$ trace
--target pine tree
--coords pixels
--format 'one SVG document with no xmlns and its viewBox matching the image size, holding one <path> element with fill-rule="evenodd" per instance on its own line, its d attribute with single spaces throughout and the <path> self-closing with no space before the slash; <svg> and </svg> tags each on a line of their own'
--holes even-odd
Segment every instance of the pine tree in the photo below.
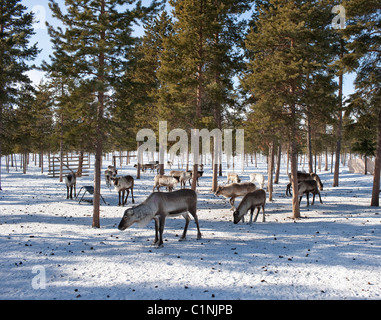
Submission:
<svg viewBox="0 0 381 320">
<path fill-rule="evenodd" d="M 1 168 L 2 142 L 5 138 L 3 132 L 3 121 L 2 117 L 4 108 L 16 103 L 23 89 L 29 89 L 31 81 L 25 72 L 32 68 L 25 63 L 32 60 L 37 56 L 38 52 L 36 44 L 31 46 L 29 44 L 30 38 L 34 33 L 32 26 L 33 22 L 33 14 L 25 12 L 27 8 L 21 4 L 19 0 L 0 0 L 0 191 L 1 189 Z"/>
<path fill-rule="evenodd" d="M 58 5 L 54 0 L 50 0 L 49 4 L 54 16 L 62 22 L 65 29 L 49 27 L 50 33 L 58 47 L 65 52 L 69 63 L 68 73 L 76 77 L 82 78 L 84 83 L 92 87 L 96 97 L 96 119 L 95 131 L 96 135 L 94 143 L 95 147 L 94 189 L 93 208 L 93 227 L 100 227 L 99 213 L 100 205 L 101 171 L 101 160 L 103 149 L 103 144 L 105 139 L 104 114 L 110 100 L 108 92 L 113 88 L 122 76 L 127 62 L 126 58 L 134 42 L 132 34 L 132 24 L 137 21 L 144 20 L 158 7 L 158 1 L 153 1 L 149 7 L 143 7 L 140 1 L 106 0 L 91 1 L 81 0 L 74 0 L 66 1 L 67 7 L 67 13 L 63 13 Z"/>
<path fill-rule="evenodd" d="M 164 97 L 169 97 L 170 105 L 176 116 L 182 119 L 187 128 L 196 127 L 200 125 L 209 129 L 216 128 L 221 129 L 223 124 L 223 113 L 227 106 L 235 105 L 232 97 L 234 93 L 233 82 L 233 75 L 240 70 L 241 66 L 242 53 L 238 48 L 239 43 L 242 39 L 244 22 L 238 22 L 238 16 L 248 9 L 247 1 L 231 0 L 227 1 L 211 0 L 191 0 L 177 1 L 173 0 L 169 2 L 173 7 L 173 26 L 174 34 L 165 41 L 161 67 L 158 78 L 166 84 L 160 95 Z M 216 188 L 216 170 L 214 165 L 214 182 L 212 188 Z M 198 166 L 194 163 L 193 170 L 195 175 Z M 195 178 L 192 182 L 192 189 L 196 188 Z M 169 99 L 160 99 L 164 102 Z M 167 110 L 169 106 L 167 102 Z"/>
<path fill-rule="evenodd" d="M 42 156 L 44 152 L 50 150 L 52 142 L 53 127 L 54 123 L 53 114 L 53 98 L 52 94 L 49 90 L 48 85 L 42 83 L 37 86 L 35 94 L 35 98 L 32 105 L 32 110 L 34 117 L 32 121 L 32 134 L 34 141 L 34 151 L 40 154 L 40 162 L 42 173 L 43 171 L 43 166 Z"/>
<path fill-rule="evenodd" d="M 322 41 L 326 35 L 323 20 L 329 16 L 329 10 L 324 8 L 318 1 L 299 1 L 272 0 L 268 1 L 259 1 L 258 12 L 252 28 L 247 37 L 246 44 L 250 60 L 248 64 L 248 72 L 244 79 L 243 84 L 251 93 L 255 102 L 253 107 L 260 115 L 265 116 L 262 123 L 264 127 L 271 128 L 283 126 L 283 134 L 289 137 L 291 145 L 291 176 L 293 191 L 293 218 L 300 218 L 297 183 L 297 139 L 301 121 L 308 110 L 318 113 L 326 111 L 321 103 L 311 103 L 312 94 L 318 85 L 322 87 L 322 83 L 327 83 L 326 68 L 328 57 L 325 49 L 329 47 L 329 43 Z"/>
<path fill-rule="evenodd" d="M 351 70 L 356 70 L 356 77 L 355 81 L 356 95 L 367 101 L 368 106 L 377 119 L 377 142 L 375 164 L 375 169 L 372 193 L 371 206 L 379 206 L 380 175 L 381 165 L 381 61 L 381 8 L 378 0 L 348 0 L 343 2 L 343 5 L 346 10 L 347 27 L 341 31 L 344 36 L 349 42 L 347 46 L 349 53 L 342 58 L 343 63 Z"/>
</svg>

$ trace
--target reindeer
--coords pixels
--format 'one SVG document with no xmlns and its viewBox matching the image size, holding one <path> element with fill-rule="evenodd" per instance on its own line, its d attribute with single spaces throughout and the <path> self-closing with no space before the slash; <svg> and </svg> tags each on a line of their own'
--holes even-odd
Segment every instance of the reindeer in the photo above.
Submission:
<svg viewBox="0 0 381 320">
<path fill-rule="evenodd" d="M 203 176 L 203 171 L 198 171 L 197 174 L 196 183 L 197 181 L 197 186 L 199 186 L 199 185 L 198 181 L 201 176 Z M 192 179 L 194 178 L 192 176 L 193 172 L 192 170 L 191 170 L 186 171 L 189 173 Z"/>
<path fill-rule="evenodd" d="M 298 196 L 300 197 L 299 204 L 300 204 L 302 198 L 304 193 L 306 193 L 307 201 L 307 208 L 309 205 L 309 193 L 312 193 L 313 195 L 313 199 L 311 205 L 313 205 L 315 200 L 315 195 L 317 194 L 319 195 L 320 203 L 323 203 L 321 199 L 321 196 L 318 187 L 318 183 L 314 180 L 306 180 L 298 183 Z"/>
<path fill-rule="evenodd" d="M 74 197 L 76 197 L 76 174 L 71 170 L 70 169 L 71 173 L 65 176 L 65 182 L 67 189 L 67 199 L 73 199 L 73 187 L 74 189 Z M 69 194 L 69 190 L 70 188 L 70 192 Z"/>
<path fill-rule="evenodd" d="M 131 226 L 132 224 L 137 223 L 141 226 L 146 226 L 153 218 L 155 221 L 155 239 L 153 244 L 159 248 L 163 246 L 163 232 L 166 218 L 174 216 L 182 215 L 186 221 L 183 233 L 179 241 L 185 240 L 190 218 L 188 212 L 192 215 L 196 223 L 198 233 L 197 234 L 197 240 L 201 239 L 201 234 L 197 214 L 197 196 L 196 192 L 190 189 L 184 189 L 168 193 L 152 193 L 144 202 L 137 206 L 126 209 L 118 227 L 119 230 L 124 230 Z"/>
<path fill-rule="evenodd" d="M 119 199 L 118 204 L 118 206 L 124 206 L 127 202 L 129 191 L 131 188 L 132 203 L 135 203 L 133 194 L 134 180 L 132 176 L 128 175 L 123 177 L 110 178 L 113 180 L 114 184 L 114 190 L 118 192 Z M 127 191 L 127 195 L 124 199 L 125 191 Z M 122 202 L 121 199 L 121 194 L 122 196 Z"/>
<path fill-rule="evenodd" d="M 179 181 L 179 180 L 177 177 L 161 175 L 156 175 L 154 179 L 154 184 L 153 191 L 152 191 L 153 193 L 156 187 L 159 193 L 160 191 L 159 187 L 163 186 L 167 187 L 169 192 L 171 192 L 176 185 Z"/>
<path fill-rule="evenodd" d="M 253 222 L 256 222 L 260 209 L 262 206 L 263 218 L 263 222 L 265 222 L 265 210 L 264 210 L 266 202 L 266 192 L 262 189 L 260 189 L 246 194 L 233 214 L 234 224 L 237 224 L 241 219 L 244 223 L 244 216 L 250 209 L 250 219 L 249 224 L 252 224 L 253 215 L 255 208 L 257 208 L 257 212 Z"/>
<path fill-rule="evenodd" d="M 235 210 L 234 204 L 235 198 L 241 196 L 245 196 L 247 193 L 252 192 L 256 190 L 256 188 L 255 184 L 249 182 L 245 182 L 243 183 L 239 183 L 241 184 L 235 183 L 229 184 L 225 186 L 218 186 L 217 191 L 216 189 L 215 195 L 218 196 L 222 195 L 227 198 L 230 198 L 229 202 L 230 202 L 232 211 L 233 210 Z"/>
<path fill-rule="evenodd" d="M 182 190 L 183 186 L 185 188 L 186 183 L 188 180 L 190 186 L 191 184 L 190 179 L 191 181 L 192 176 L 191 172 L 182 172 L 179 179 L 180 185 Z"/>
<path fill-rule="evenodd" d="M 315 173 L 307 173 L 299 171 L 297 173 L 297 179 L 299 184 L 301 181 L 314 180 L 316 181 L 319 187 L 320 191 L 323 191 L 323 184 L 320 179 L 318 175 Z M 291 195 L 291 173 L 288 174 L 290 182 L 287 186 L 286 189 L 286 195 L 292 196 Z"/>
<path fill-rule="evenodd" d="M 159 167 L 159 165 L 155 163 L 150 163 L 148 164 L 143 164 L 142 167 L 142 171 L 145 172 L 145 170 L 150 169 L 151 169 L 151 173 L 154 172 L 155 169 L 158 173 Z"/>
<path fill-rule="evenodd" d="M 143 173 L 144 172 L 146 171 L 144 170 L 151 169 L 151 173 L 154 172 L 155 168 L 156 169 L 158 173 L 159 169 L 159 164 L 154 161 L 154 163 L 144 164 L 141 165 L 141 169 Z M 138 165 L 136 164 L 134 164 L 134 168 L 137 168 Z"/>
<path fill-rule="evenodd" d="M 112 178 L 115 178 L 117 174 L 118 171 L 116 170 L 114 166 L 109 165 L 107 169 L 106 169 L 104 173 L 105 175 L 106 186 L 110 189 L 112 184 Z"/>
<path fill-rule="evenodd" d="M 263 174 L 255 173 L 251 173 L 250 176 L 250 182 L 255 183 L 253 182 L 258 182 L 260 186 L 260 189 L 264 189 L 265 179 Z"/>
<path fill-rule="evenodd" d="M 238 175 L 239 174 L 233 173 L 228 173 L 227 176 L 227 182 L 225 183 L 229 184 L 230 182 L 235 183 L 240 183 L 241 181 Z"/>
<path fill-rule="evenodd" d="M 169 174 L 169 175 L 174 177 L 180 179 L 181 174 L 185 172 L 186 171 L 178 170 L 171 170 Z"/>
</svg>

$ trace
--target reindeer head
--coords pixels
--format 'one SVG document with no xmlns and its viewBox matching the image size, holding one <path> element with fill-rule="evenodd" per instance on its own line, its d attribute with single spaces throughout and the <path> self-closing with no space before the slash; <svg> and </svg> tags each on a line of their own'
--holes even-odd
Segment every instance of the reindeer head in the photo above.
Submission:
<svg viewBox="0 0 381 320">
<path fill-rule="evenodd" d="M 320 178 L 317 174 L 313 173 L 310 173 L 311 176 L 317 183 L 320 191 L 323 191 L 323 184 L 320 179 Z"/>
<path fill-rule="evenodd" d="M 241 216 L 238 210 L 235 210 L 233 214 L 234 224 L 237 224 L 242 218 L 242 214 Z"/>
<path fill-rule="evenodd" d="M 111 177 L 110 180 L 114 182 L 113 183 L 116 187 L 118 185 L 119 181 L 120 178 L 118 177 Z"/>
<path fill-rule="evenodd" d="M 221 193 L 223 189 L 223 186 L 218 186 L 216 191 L 215 194 L 217 196 L 219 196 Z"/>
<path fill-rule="evenodd" d="M 136 218 L 134 212 L 134 208 L 130 208 L 126 209 L 122 218 L 119 224 L 118 229 L 120 230 L 124 230 L 130 227 L 134 223 L 139 221 L 140 220 Z"/>
</svg>

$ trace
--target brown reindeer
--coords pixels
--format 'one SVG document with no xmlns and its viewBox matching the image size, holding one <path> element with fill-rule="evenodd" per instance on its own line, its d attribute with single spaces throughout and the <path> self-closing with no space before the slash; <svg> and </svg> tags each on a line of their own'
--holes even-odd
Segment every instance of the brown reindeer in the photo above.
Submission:
<svg viewBox="0 0 381 320">
<path fill-rule="evenodd" d="M 265 222 L 265 212 L 266 196 L 266 192 L 262 189 L 260 189 L 246 194 L 233 214 L 234 224 L 237 224 L 241 219 L 244 223 L 244 214 L 245 216 L 250 209 L 250 219 L 249 224 L 252 224 L 253 214 L 255 209 L 257 208 L 257 212 L 253 222 L 257 222 L 256 221 L 261 207 L 262 208 L 263 216 L 263 222 Z"/>
<path fill-rule="evenodd" d="M 304 194 L 306 194 L 307 200 L 307 208 L 309 205 L 309 193 L 312 193 L 313 195 L 313 199 L 311 205 L 313 205 L 315 200 L 315 195 L 317 194 L 319 195 L 320 203 L 323 203 L 321 199 L 321 196 L 318 187 L 318 183 L 314 180 L 307 180 L 299 182 L 298 187 L 298 195 L 300 198 L 299 203 L 299 205 Z"/>
<path fill-rule="evenodd" d="M 320 179 L 318 175 L 315 173 L 306 173 L 298 171 L 297 173 L 297 177 L 298 183 L 302 181 L 313 180 L 315 180 L 317 183 L 319 187 L 320 191 L 323 191 L 323 184 Z M 291 174 L 289 174 L 290 183 L 287 185 L 286 190 L 286 195 L 292 196 L 291 195 Z"/>
<path fill-rule="evenodd" d="M 114 166 L 109 165 L 107 169 L 105 170 L 104 175 L 105 173 L 105 178 L 106 186 L 110 189 L 112 185 L 112 178 L 115 178 L 118 172 L 114 167 Z"/>
<path fill-rule="evenodd" d="M 242 183 L 235 183 L 229 184 L 225 186 L 218 186 L 217 190 L 215 193 L 216 197 L 221 195 L 227 198 L 230 198 L 229 202 L 230 202 L 232 209 L 235 210 L 234 204 L 235 198 L 241 196 L 245 196 L 247 193 L 252 192 L 256 190 L 256 188 L 255 184 L 249 182 L 246 182 Z"/>
<path fill-rule="evenodd" d="M 240 183 L 241 181 L 238 175 L 239 174 L 233 173 L 228 173 L 227 175 L 227 179 L 226 183 Z"/>
<path fill-rule="evenodd" d="M 176 185 L 179 181 L 179 180 L 177 177 L 161 175 L 156 175 L 154 178 L 154 184 L 153 191 L 152 191 L 153 193 L 156 187 L 159 192 L 160 192 L 160 187 L 163 186 L 167 187 L 169 192 L 171 192 Z"/>
</svg>

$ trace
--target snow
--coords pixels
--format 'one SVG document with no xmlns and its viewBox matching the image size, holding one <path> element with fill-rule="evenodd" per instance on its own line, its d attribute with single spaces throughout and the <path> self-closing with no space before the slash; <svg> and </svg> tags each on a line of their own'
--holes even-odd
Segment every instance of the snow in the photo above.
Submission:
<svg viewBox="0 0 381 320">
<path fill-rule="evenodd" d="M 288 180 L 283 162 L 280 182 L 274 189 L 274 200 L 266 204 L 266 222 L 262 222 L 262 213 L 256 223 L 233 225 L 229 201 L 211 194 L 211 166 L 207 164 L 198 189 L 198 210 L 202 239 L 198 241 L 195 223 L 191 220 L 186 241 L 179 241 L 185 221 L 182 217 L 167 219 L 164 234 L 164 248 L 158 249 L 151 245 L 154 237 L 154 222 L 143 228 L 135 226 L 120 232 L 117 227 L 125 209 L 117 206 L 118 194 L 107 189 L 102 178 L 102 194 L 108 205 L 101 204 L 101 229 L 92 228 L 92 207 L 89 203 L 66 199 L 66 187 L 56 179 L 40 173 L 40 169 L 31 162 L 26 176 L 12 167 L 7 174 L 2 160 L 2 189 L 0 196 L 0 278 L 0 299 L 242 299 L 381 299 L 381 208 L 369 206 L 373 176 L 349 173 L 343 166 L 340 176 L 340 187 L 332 188 L 332 174 L 323 171 L 318 173 L 324 185 L 322 193 L 323 205 L 318 200 L 308 208 L 304 197 L 301 206 L 302 219 L 291 220 L 291 198 L 284 195 Z M 142 173 L 142 179 L 135 181 L 134 193 L 136 204 L 141 203 L 152 191 L 154 173 Z M 255 169 L 251 163 L 239 177 L 248 182 L 250 172 L 266 173 L 266 165 L 262 160 Z M 132 164 L 118 169 L 120 175 L 136 175 Z M 77 179 L 77 192 L 82 185 L 92 185 L 92 176 Z M 226 181 L 226 176 L 220 177 L 219 184 Z M 111 164 L 105 160 L 103 167 Z"/>
</svg>

